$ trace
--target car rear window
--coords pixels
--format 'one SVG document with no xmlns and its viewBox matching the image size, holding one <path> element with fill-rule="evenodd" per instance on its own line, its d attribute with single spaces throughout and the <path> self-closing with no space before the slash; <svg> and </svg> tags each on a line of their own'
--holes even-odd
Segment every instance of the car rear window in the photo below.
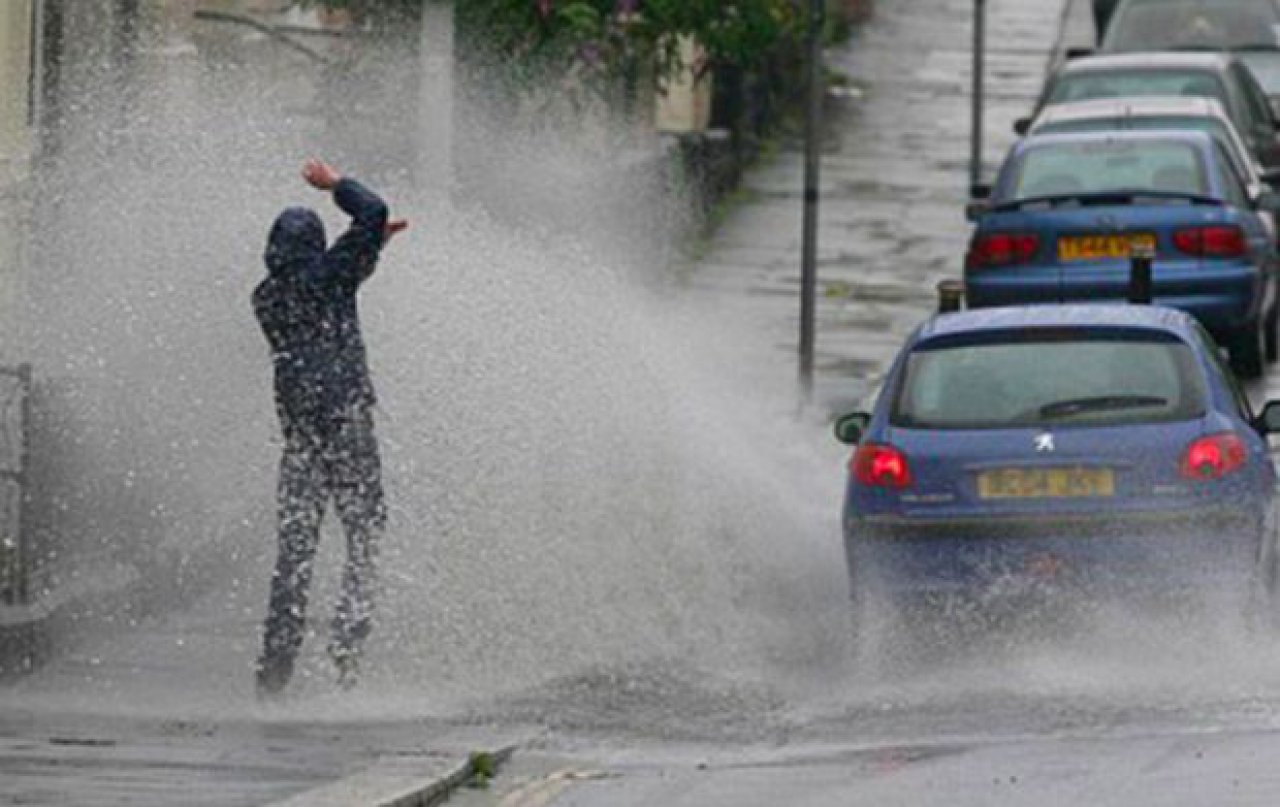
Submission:
<svg viewBox="0 0 1280 807">
<path fill-rule="evenodd" d="M 1206 393 L 1202 371 L 1190 347 L 1171 336 L 1156 333 L 1097 336 L 1076 333 L 1032 334 L 1021 332 L 993 342 L 925 344 L 910 352 L 891 415 L 891 424 L 902 427 L 952 429 L 1106 425 L 1167 422 L 1194 419 L 1204 415 Z"/>
<path fill-rule="evenodd" d="M 1045 103 L 1052 104 L 1095 99 L 1141 96 L 1178 96 L 1215 98 L 1225 105 L 1228 101 L 1225 88 L 1216 76 L 1203 70 L 1154 69 L 1133 68 L 1106 70 L 1085 70 L 1061 76 L 1055 83 Z"/>
<path fill-rule="evenodd" d="M 1145 140 L 1140 142 L 1110 140 L 1045 144 L 1029 148 L 1016 166 L 1011 198 L 1023 199 L 1060 195 L 1126 190 L 1146 190 L 1203 195 L 1208 193 L 1206 178 L 1199 154 L 1191 144 L 1172 141 Z"/>
<path fill-rule="evenodd" d="M 1243 176 L 1248 175 L 1249 167 L 1241 161 L 1248 159 L 1247 155 L 1238 155 L 1237 142 L 1224 121 L 1218 118 L 1198 115 L 1156 114 L 1118 117 L 1097 117 L 1051 120 L 1036 127 L 1034 133 L 1039 134 L 1137 130 L 1182 130 L 1203 131 L 1214 137 L 1228 153 L 1236 169 Z"/>
<path fill-rule="evenodd" d="M 1109 51 L 1151 51 L 1184 48 L 1230 48 L 1277 45 L 1273 25 L 1280 23 L 1280 16 L 1273 0 L 1217 0 L 1209 4 L 1202 0 L 1129 0 L 1109 26 L 1103 49 Z"/>
</svg>

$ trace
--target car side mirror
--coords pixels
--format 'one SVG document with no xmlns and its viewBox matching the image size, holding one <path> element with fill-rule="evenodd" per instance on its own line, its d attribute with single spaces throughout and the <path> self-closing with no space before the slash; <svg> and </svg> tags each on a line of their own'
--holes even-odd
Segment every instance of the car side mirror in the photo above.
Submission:
<svg viewBox="0 0 1280 807">
<path fill-rule="evenodd" d="M 1029 117 L 1020 117 L 1015 120 L 1012 127 L 1015 134 L 1021 136 L 1025 136 L 1029 131 L 1033 120 Z"/>
<path fill-rule="evenodd" d="M 836 421 L 834 427 L 835 438 L 846 445 L 855 445 L 860 442 L 871 421 L 871 415 L 865 412 L 854 412 L 840 417 Z M 1280 421 L 1280 413 L 1277 413 L 1277 420 Z"/>
<path fill-rule="evenodd" d="M 1256 429 L 1264 436 L 1270 434 L 1280 432 L 1280 401 L 1273 400 L 1266 403 L 1261 413 L 1256 419 L 1254 424 Z"/>
</svg>

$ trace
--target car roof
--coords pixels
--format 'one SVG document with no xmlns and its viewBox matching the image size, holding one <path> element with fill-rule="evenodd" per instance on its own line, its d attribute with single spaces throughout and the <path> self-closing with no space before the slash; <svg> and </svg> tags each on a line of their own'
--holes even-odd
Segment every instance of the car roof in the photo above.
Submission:
<svg viewBox="0 0 1280 807">
<path fill-rule="evenodd" d="M 1066 304 L 1062 305 L 1027 305 L 973 309 L 937 315 L 924 323 L 916 334 L 915 343 L 957 335 L 1031 328 L 1134 328 L 1165 332 L 1188 342 L 1194 332 L 1194 319 L 1184 311 L 1156 305 L 1106 304 Z"/>
<path fill-rule="evenodd" d="M 1206 96 L 1129 96 L 1131 97 L 1090 99 L 1047 105 L 1036 118 L 1035 125 L 1055 122 L 1101 118 L 1136 117 L 1168 115 L 1178 115 L 1217 118 L 1230 122 L 1225 109 L 1217 99 Z"/>
<path fill-rule="evenodd" d="M 1236 58 L 1231 54 L 1219 51 L 1154 51 L 1150 52 L 1132 52 L 1084 56 L 1064 62 L 1059 71 L 1060 76 L 1097 70 L 1124 69 L 1191 68 L 1209 71 L 1222 71 Z"/>
<path fill-rule="evenodd" d="M 1011 155 L 1020 154 L 1037 145 L 1061 143 L 1152 142 L 1179 142 L 1186 143 L 1200 149 L 1212 149 L 1215 141 L 1210 133 L 1198 130 L 1186 129 L 1154 129 L 1150 130 L 1116 130 L 1031 134 L 1017 142 L 1012 148 Z"/>
</svg>

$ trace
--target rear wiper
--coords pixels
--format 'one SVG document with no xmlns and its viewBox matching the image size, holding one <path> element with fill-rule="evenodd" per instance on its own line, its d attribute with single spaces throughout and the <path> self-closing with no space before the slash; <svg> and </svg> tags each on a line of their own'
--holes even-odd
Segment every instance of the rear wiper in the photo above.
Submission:
<svg viewBox="0 0 1280 807">
<path fill-rule="evenodd" d="M 1085 412 L 1157 406 L 1168 404 L 1167 399 L 1156 396 L 1132 395 L 1113 395 L 1111 396 L 1099 396 L 1070 399 L 1052 402 L 1041 406 L 1038 411 L 1041 418 L 1050 418 L 1068 416 Z"/>
<path fill-rule="evenodd" d="M 1091 192 L 1078 192 L 1019 198 L 999 202 L 990 206 L 991 210 L 1012 210 L 1040 204 L 1054 206 L 1073 203 L 1087 205 L 1130 204 L 1136 199 L 1148 198 L 1186 201 L 1192 204 L 1223 206 L 1223 200 L 1197 193 L 1158 190 L 1134 189 Z"/>
</svg>

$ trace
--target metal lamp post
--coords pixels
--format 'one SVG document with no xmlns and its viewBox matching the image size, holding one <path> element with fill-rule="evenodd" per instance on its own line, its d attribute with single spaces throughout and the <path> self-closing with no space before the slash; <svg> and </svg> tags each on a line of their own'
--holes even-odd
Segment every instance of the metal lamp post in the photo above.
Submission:
<svg viewBox="0 0 1280 807">
<path fill-rule="evenodd" d="M 975 0 L 973 24 L 972 68 L 972 85 L 970 177 L 970 196 L 981 182 L 984 99 L 985 14 L 986 0 Z"/>
<path fill-rule="evenodd" d="M 799 347 L 800 359 L 800 381 L 805 404 L 812 400 L 815 342 L 816 274 L 821 124 L 823 98 L 822 39 L 825 11 L 825 0 L 810 0 L 809 11 L 807 82 L 807 112 L 806 117 L 802 252 L 800 283 L 801 298 Z"/>
</svg>

